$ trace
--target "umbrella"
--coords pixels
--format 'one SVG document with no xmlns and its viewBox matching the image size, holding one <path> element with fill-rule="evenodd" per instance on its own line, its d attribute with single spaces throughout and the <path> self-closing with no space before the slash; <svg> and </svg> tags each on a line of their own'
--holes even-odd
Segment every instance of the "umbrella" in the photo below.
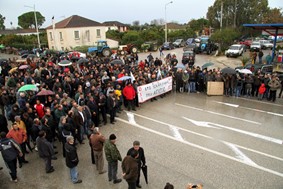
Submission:
<svg viewBox="0 0 283 189">
<path fill-rule="evenodd" d="M 123 61 L 119 59 L 114 59 L 116 60 L 113 60 L 109 63 L 114 64 L 123 64 Z"/>
<path fill-rule="evenodd" d="M 38 89 L 36 85 L 30 84 L 28 84 L 23 86 L 18 90 L 19 92 L 26 91 L 37 91 Z"/>
<path fill-rule="evenodd" d="M 49 90 L 43 90 L 45 89 L 41 90 L 38 94 L 37 92 L 37 96 L 45 96 L 54 95 L 55 93 L 53 91 Z"/>
<path fill-rule="evenodd" d="M 178 64 L 173 68 L 178 68 L 185 69 L 185 66 L 182 64 Z"/>
<path fill-rule="evenodd" d="M 145 165 L 144 164 L 141 168 L 144 176 L 145 178 L 146 184 L 148 184 L 148 179 L 147 170 L 147 166 Z"/>
<path fill-rule="evenodd" d="M 78 64 L 82 64 L 90 62 L 89 61 L 89 60 L 85 58 L 80 58 L 77 62 Z"/>
<path fill-rule="evenodd" d="M 80 59 L 80 58 L 76 56 L 72 56 L 71 59 L 72 61 L 76 61 Z"/>
<path fill-rule="evenodd" d="M 226 74 L 236 74 L 236 70 L 232 68 L 228 67 L 224 68 L 221 70 L 221 73 Z"/>
<path fill-rule="evenodd" d="M 26 69 L 30 66 L 26 65 L 22 65 L 18 68 L 21 69 Z"/>
<path fill-rule="evenodd" d="M 10 74 L 16 72 L 18 68 L 19 67 L 16 67 L 12 68 L 9 72 Z"/>
<path fill-rule="evenodd" d="M 237 71 L 241 72 L 239 73 L 246 74 L 252 74 L 252 71 L 248 69 L 241 69 Z"/>
<path fill-rule="evenodd" d="M 67 60 L 63 60 L 59 62 L 58 65 L 63 67 L 72 65 L 72 62 L 71 62 Z"/>
<path fill-rule="evenodd" d="M 206 64 L 202 65 L 202 69 L 204 69 L 210 66 L 214 65 L 215 64 L 211 62 L 207 62 L 209 63 L 204 63 Z"/>
<path fill-rule="evenodd" d="M 129 76 L 124 76 L 116 80 L 118 81 L 122 81 L 127 80 L 132 78 Z"/>
</svg>

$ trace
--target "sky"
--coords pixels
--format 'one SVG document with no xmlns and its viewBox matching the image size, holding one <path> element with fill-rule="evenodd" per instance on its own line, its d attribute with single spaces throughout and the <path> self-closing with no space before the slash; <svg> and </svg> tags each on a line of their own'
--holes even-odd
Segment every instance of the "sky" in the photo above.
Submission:
<svg viewBox="0 0 283 189">
<path fill-rule="evenodd" d="M 192 19 L 197 19 L 205 17 L 209 6 L 213 6 L 214 0 L 173 0 L 173 3 L 168 3 L 172 0 L 81 0 L 79 1 L 71 0 L 0 0 L 0 14 L 5 17 L 5 24 L 6 28 L 14 28 L 18 26 L 18 17 L 22 14 L 33 10 L 33 8 L 25 7 L 28 6 L 33 7 L 35 4 L 35 9 L 41 13 L 45 18 L 45 22 L 42 27 L 48 27 L 52 22 L 52 18 L 54 15 L 55 23 L 73 15 L 78 15 L 101 23 L 107 21 L 118 21 L 127 24 L 131 24 L 136 20 L 140 21 L 141 24 L 148 23 L 155 19 L 165 19 L 165 5 L 168 4 L 166 7 L 166 12 L 167 22 L 173 21 L 182 24 L 189 22 Z M 283 8 L 282 0 L 269 0 L 269 6 L 272 8 L 279 7 Z"/>
</svg>

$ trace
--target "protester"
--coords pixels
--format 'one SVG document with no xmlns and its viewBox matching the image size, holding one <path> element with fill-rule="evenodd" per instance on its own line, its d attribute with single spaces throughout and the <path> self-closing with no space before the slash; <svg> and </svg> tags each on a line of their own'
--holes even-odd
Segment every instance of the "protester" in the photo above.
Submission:
<svg viewBox="0 0 283 189">
<path fill-rule="evenodd" d="M 119 183 L 123 180 L 117 178 L 118 161 L 122 161 L 122 158 L 118 149 L 115 143 L 116 143 L 116 136 L 115 134 L 111 134 L 108 141 L 107 139 L 104 147 L 106 159 L 108 163 L 108 179 L 110 183 L 113 179 L 113 183 L 115 184 Z"/>
<path fill-rule="evenodd" d="M 138 164 L 138 176 L 136 182 L 136 184 L 137 188 L 141 188 L 140 181 L 140 174 L 141 168 L 142 166 L 146 166 L 146 161 L 143 148 L 141 147 L 140 146 L 140 142 L 138 141 L 134 141 L 133 143 L 133 147 L 128 150 L 127 155 L 131 155 L 133 151 L 137 151 L 138 152 L 138 156 L 137 160 Z"/>
<path fill-rule="evenodd" d="M 78 179 L 78 175 L 77 166 L 79 162 L 79 159 L 77 154 L 77 150 L 75 146 L 74 145 L 74 137 L 72 136 L 68 136 L 67 139 L 67 141 L 65 145 L 66 156 L 65 161 L 66 159 L 66 165 L 69 169 L 70 167 L 70 173 L 71 179 L 74 184 L 77 184 L 82 183 L 82 180 Z"/>
<path fill-rule="evenodd" d="M 54 152 L 53 145 L 47 140 L 46 139 L 46 132 L 42 130 L 43 131 L 40 131 L 38 135 L 39 135 L 36 140 L 36 143 L 38 151 L 39 156 L 43 159 L 44 159 L 45 165 L 45 169 L 46 173 L 51 173 L 55 171 L 55 170 L 52 165 L 52 157 L 54 156 Z"/>
<path fill-rule="evenodd" d="M 102 174 L 106 172 L 103 167 L 104 167 L 103 149 L 103 146 L 105 141 L 105 137 L 99 132 L 98 127 L 94 129 L 93 128 L 93 133 L 90 135 L 89 140 L 90 145 L 92 149 L 95 161 L 96 167 L 97 171 L 98 169 L 99 174 Z"/>
<path fill-rule="evenodd" d="M 18 182 L 17 177 L 17 158 L 18 156 L 22 157 L 23 155 L 20 147 L 18 143 L 12 139 L 7 138 L 5 132 L 1 132 L 0 135 L 0 149 L 3 159 L 5 162 L 10 172 L 11 177 L 11 181 L 16 182 Z"/>
<path fill-rule="evenodd" d="M 136 159 L 139 157 L 139 152 L 136 150 L 132 150 L 130 153 L 130 155 L 128 155 L 123 159 L 122 164 L 123 178 L 127 181 L 128 185 L 128 189 L 136 189 L 136 184 L 138 177 L 139 173 L 137 172 L 139 171 L 138 167 L 138 163 Z M 140 186 L 139 188 L 141 188 Z"/>
</svg>

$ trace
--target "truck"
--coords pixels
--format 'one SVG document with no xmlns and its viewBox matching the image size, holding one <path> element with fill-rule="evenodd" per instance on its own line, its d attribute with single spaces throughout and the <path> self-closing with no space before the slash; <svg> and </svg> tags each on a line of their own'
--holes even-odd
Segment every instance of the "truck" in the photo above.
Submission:
<svg viewBox="0 0 283 189">
<path fill-rule="evenodd" d="M 111 55 L 111 51 L 109 45 L 108 47 L 107 41 L 103 40 L 98 40 L 100 41 L 97 41 L 95 46 L 91 47 L 88 48 L 88 54 L 91 54 L 89 55 L 96 57 L 94 56 L 101 55 L 105 57 L 109 57 Z"/>
</svg>

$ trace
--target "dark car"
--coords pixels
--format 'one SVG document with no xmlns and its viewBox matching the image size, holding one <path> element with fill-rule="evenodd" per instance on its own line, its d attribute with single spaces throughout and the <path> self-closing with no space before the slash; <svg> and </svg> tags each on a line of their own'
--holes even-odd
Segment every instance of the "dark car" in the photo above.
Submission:
<svg viewBox="0 0 283 189">
<path fill-rule="evenodd" d="M 190 68 L 191 67 L 194 65 L 195 61 L 195 53 L 192 51 L 184 51 L 183 54 L 182 59 L 182 63 L 185 64 L 183 65 L 188 64 Z"/>
<path fill-rule="evenodd" d="M 166 43 L 163 43 L 162 47 L 161 45 L 162 50 L 169 50 L 174 49 L 174 47 L 173 43 L 169 42 L 164 42 Z"/>
<path fill-rule="evenodd" d="M 273 71 L 273 65 L 259 64 L 249 64 L 251 63 L 247 64 L 244 66 L 237 67 L 234 69 L 248 69 L 252 71 L 253 73 L 257 73 L 259 69 L 263 74 L 267 73 L 271 74 Z"/>
</svg>

